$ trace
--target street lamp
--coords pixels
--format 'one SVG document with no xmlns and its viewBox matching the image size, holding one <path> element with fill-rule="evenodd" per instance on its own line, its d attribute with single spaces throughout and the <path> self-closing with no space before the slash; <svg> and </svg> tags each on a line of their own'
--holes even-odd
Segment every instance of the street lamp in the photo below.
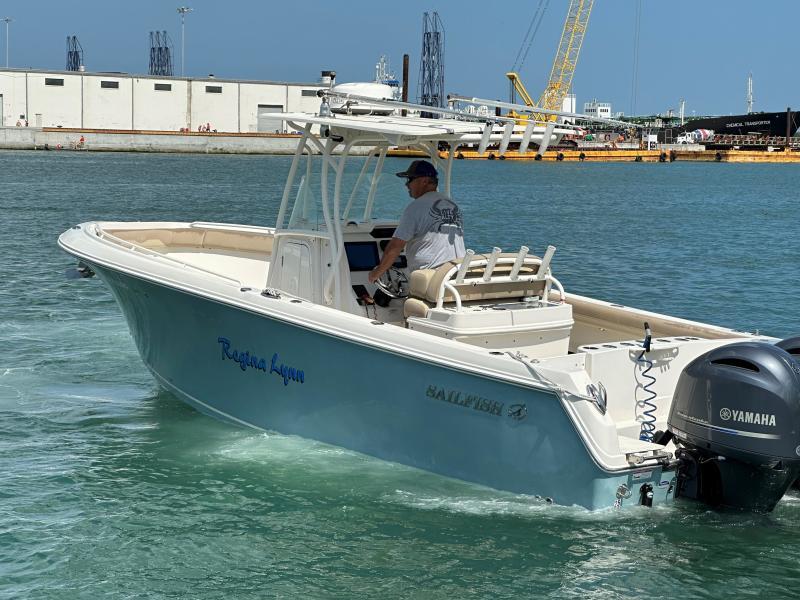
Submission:
<svg viewBox="0 0 800 600">
<path fill-rule="evenodd" d="M 9 69 L 9 25 L 12 20 L 9 16 L 2 19 L 6 24 L 6 68 Z"/>
<path fill-rule="evenodd" d="M 193 9 L 188 7 L 183 6 L 176 9 L 181 16 L 181 76 L 184 76 L 185 56 L 185 19 L 187 14 L 193 11 Z"/>
</svg>

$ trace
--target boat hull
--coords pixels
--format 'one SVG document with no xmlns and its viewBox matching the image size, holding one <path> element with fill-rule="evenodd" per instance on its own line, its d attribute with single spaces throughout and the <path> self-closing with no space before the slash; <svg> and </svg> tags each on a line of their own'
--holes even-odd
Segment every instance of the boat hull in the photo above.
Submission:
<svg viewBox="0 0 800 600">
<path fill-rule="evenodd" d="M 637 503 L 640 486 L 650 484 L 657 504 L 672 497 L 671 473 L 662 473 L 660 468 L 610 473 L 600 468 L 592 459 L 556 394 L 492 379 L 298 325 L 97 265 L 90 266 L 110 287 L 125 316 L 142 359 L 158 381 L 184 401 L 203 412 L 232 423 L 318 440 L 384 459 L 501 490 L 539 496 L 545 501 L 596 509 Z M 620 485 L 631 494 L 619 499 Z"/>
<path fill-rule="evenodd" d="M 785 112 L 778 112 L 774 113 L 752 113 L 748 114 L 702 118 L 689 121 L 682 127 L 675 130 L 675 134 L 700 129 L 710 130 L 719 135 L 746 135 L 787 136 L 787 123 L 790 136 L 794 135 L 800 125 L 800 119 L 797 113 L 791 113 L 791 125 L 788 121 L 789 113 Z"/>
</svg>

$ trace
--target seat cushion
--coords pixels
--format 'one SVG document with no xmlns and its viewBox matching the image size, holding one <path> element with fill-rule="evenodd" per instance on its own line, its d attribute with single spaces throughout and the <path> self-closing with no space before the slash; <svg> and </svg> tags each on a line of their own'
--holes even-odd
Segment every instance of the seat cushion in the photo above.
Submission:
<svg viewBox="0 0 800 600">
<path fill-rule="evenodd" d="M 480 280 L 474 281 L 466 281 L 472 278 L 482 277 L 484 271 L 483 267 L 471 267 L 467 273 L 464 283 L 456 285 L 452 279 L 451 282 L 459 292 L 462 302 L 477 300 L 512 298 L 541 295 L 546 284 L 542 281 L 514 281 L 499 283 L 484 283 Z M 413 271 L 410 276 L 409 287 L 409 296 L 433 303 L 437 301 L 439 289 L 448 273 L 452 268 L 461 264 L 462 259 L 445 263 L 434 269 L 424 269 Z M 493 275 L 509 275 L 514 263 L 495 265 Z M 520 270 L 520 275 L 531 275 L 537 273 L 538 265 L 525 264 Z M 500 253 L 497 258 L 516 259 L 517 253 Z M 454 302 L 452 293 L 445 291 L 444 302 Z M 475 254 L 473 259 L 488 259 L 488 255 Z M 530 258 L 539 258 L 531 255 Z"/>
<path fill-rule="evenodd" d="M 425 318 L 430 307 L 430 305 L 422 300 L 410 297 L 405 300 L 403 308 L 404 318 L 415 317 Z"/>
</svg>

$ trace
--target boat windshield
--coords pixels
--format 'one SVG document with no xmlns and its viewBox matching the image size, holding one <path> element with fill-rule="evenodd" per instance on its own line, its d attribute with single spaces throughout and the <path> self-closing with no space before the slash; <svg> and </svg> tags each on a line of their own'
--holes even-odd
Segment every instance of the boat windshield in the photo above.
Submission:
<svg viewBox="0 0 800 600">
<path fill-rule="evenodd" d="M 287 209 L 279 218 L 276 228 L 283 229 L 313 231 L 324 231 L 328 229 L 327 219 L 336 220 L 343 223 L 362 222 L 370 220 L 376 205 L 388 204 L 390 209 L 397 203 L 390 200 L 406 197 L 403 181 L 382 172 L 386 152 L 385 148 L 376 148 L 367 153 L 349 156 L 341 163 L 341 157 L 333 156 L 334 165 L 329 166 L 327 173 L 323 173 L 323 157 L 316 154 L 303 155 L 299 162 L 303 165 L 296 170 L 304 172 L 292 182 Z"/>
</svg>

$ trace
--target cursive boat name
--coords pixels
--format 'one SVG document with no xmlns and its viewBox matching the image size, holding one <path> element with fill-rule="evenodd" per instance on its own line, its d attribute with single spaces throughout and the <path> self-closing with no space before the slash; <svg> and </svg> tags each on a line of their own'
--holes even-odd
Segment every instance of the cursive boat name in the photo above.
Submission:
<svg viewBox="0 0 800 600">
<path fill-rule="evenodd" d="M 221 359 L 235 361 L 244 372 L 249 368 L 259 370 L 269 374 L 276 374 L 282 378 L 285 386 L 291 381 L 300 383 L 304 383 L 304 371 L 284 364 L 280 362 L 278 353 L 274 353 L 268 366 L 265 358 L 256 355 L 248 350 L 242 351 L 236 349 L 232 349 L 230 340 L 224 337 L 219 337 L 217 341 L 220 345 L 221 349 Z"/>
<path fill-rule="evenodd" d="M 427 397 L 483 412 L 496 416 L 501 416 L 503 411 L 503 403 L 490 400 L 476 395 L 464 393 L 460 391 L 450 390 L 433 385 L 428 385 L 426 393 Z"/>
</svg>

